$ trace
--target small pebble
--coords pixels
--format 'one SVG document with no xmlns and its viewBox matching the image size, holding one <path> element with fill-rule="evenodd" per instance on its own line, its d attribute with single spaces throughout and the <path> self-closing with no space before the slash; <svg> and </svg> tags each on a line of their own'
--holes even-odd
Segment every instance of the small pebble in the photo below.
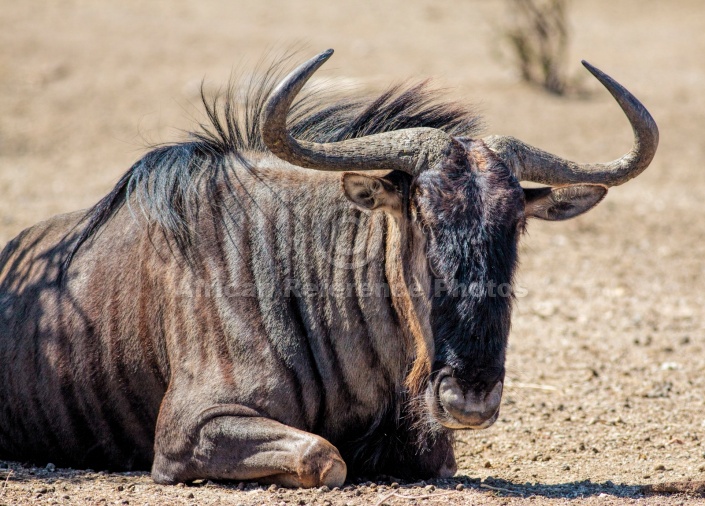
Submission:
<svg viewBox="0 0 705 506">
<path fill-rule="evenodd" d="M 492 465 L 490 461 L 486 461 L 484 464 L 484 467 L 487 468 L 491 468 L 492 466 Z"/>
<path fill-rule="evenodd" d="M 390 486 L 393 489 L 398 489 L 400 486 L 398 482 L 392 482 Z"/>
<path fill-rule="evenodd" d="M 460 491 L 464 490 L 464 488 L 465 488 L 463 484 L 458 484 L 455 486 L 455 490 Z"/>
<path fill-rule="evenodd" d="M 569 471 L 571 469 L 569 465 L 564 465 L 562 468 L 563 471 Z"/>
<path fill-rule="evenodd" d="M 330 491 L 330 488 L 327 486 L 325 485 L 321 487 L 318 490 L 319 493 L 326 493 Z"/>
<path fill-rule="evenodd" d="M 193 499 L 194 498 L 194 494 L 192 492 L 190 493 L 186 496 L 188 500 L 189 499 Z"/>
<path fill-rule="evenodd" d="M 654 470 L 659 471 L 665 471 L 665 466 L 663 464 L 659 464 L 654 467 Z"/>
<path fill-rule="evenodd" d="M 436 487 L 433 485 L 426 485 L 428 486 L 424 487 L 425 490 L 431 492 L 436 490 Z"/>
<path fill-rule="evenodd" d="M 49 472 L 55 472 L 56 468 L 56 466 L 52 463 L 48 463 L 46 466 L 46 470 Z"/>
<path fill-rule="evenodd" d="M 273 492 L 277 490 L 278 488 L 279 487 L 275 484 L 273 484 L 269 486 L 268 489 L 269 492 Z"/>
</svg>

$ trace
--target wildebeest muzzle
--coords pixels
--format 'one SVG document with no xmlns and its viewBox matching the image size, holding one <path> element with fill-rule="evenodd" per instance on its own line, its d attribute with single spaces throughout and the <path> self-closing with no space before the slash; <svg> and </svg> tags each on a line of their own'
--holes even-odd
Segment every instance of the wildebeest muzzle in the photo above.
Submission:
<svg viewBox="0 0 705 506">
<path fill-rule="evenodd" d="M 453 370 L 449 367 L 445 367 L 439 371 L 434 381 L 432 381 L 427 392 L 427 401 L 429 406 L 433 406 L 432 413 L 441 425 L 453 429 L 484 429 L 493 424 L 498 418 L 503 389 L 503 377 L 488 387 L 480 388 L 471 387 L 461 380 L 453 376 Z"/>
</svg>

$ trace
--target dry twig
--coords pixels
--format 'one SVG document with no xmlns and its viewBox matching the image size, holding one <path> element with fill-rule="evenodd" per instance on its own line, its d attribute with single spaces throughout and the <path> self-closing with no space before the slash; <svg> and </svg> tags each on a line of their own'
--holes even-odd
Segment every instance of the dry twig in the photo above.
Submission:
<svg viewBox="0 0 705 506">
<path fill-rule="evenodd" d="M 530 383 L 512 382 L 506 382 L 506 387 L 508 388 L 527 389 L 531 389 L 549 391 L 556 391 L 559 389 L 550 385 L 546 385 Z"/>
<path fill-rule="evenodd" d="M 4 495 L 6 491 L 10 477 L 14 474 L 14 471 L 10 469 L 5 480 L 4 481 L 3 486 L 1 491 L 0 489 L 0 497 Z"/>
<path fill-rule="evenodd" d="M 512 494 L 516 494 L 517 493 L 509 489 L 498 487 L 491 486 L 484 483 L 480 483 L 480 488 L 482 488 L 490 490 L 495 491 Z"/>
<path fill-rule="evenodd" d="M 383 503 L 392 498 L 395 497 L 402 499 L 413 499 L 417 500 L 426 499 L 433 499 L 439 497 L 445 496 L 454 493 L 453 491 L 448 491 L 444 492 L 439 492 L 431 494 L 419 495 L 418 496 L 412 495 L 407 495 L 401 494 L 397 492 L 392 492 L 384 496 L 375 503 L 374 506 L 381 506 Z"/>
</svg>

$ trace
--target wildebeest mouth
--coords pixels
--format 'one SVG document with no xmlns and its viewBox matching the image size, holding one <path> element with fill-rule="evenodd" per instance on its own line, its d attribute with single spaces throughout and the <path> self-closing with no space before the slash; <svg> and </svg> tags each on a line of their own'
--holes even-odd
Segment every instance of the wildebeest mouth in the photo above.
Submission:
<svg viewBox="0 0 705 506">
<path fill-rule="evenodd" d="M 452 376 L 452 370 L 448 367 L 444 367 L 431 382 L 426 392 L 426 401 L 432 415 L 444 427 L 452 429 L 486 429 L 498 419 L 503 389 L 503 380 L 497 381 L 491 389 L 480 391 L 464 387 L 461 381 Z"/>
</svg>

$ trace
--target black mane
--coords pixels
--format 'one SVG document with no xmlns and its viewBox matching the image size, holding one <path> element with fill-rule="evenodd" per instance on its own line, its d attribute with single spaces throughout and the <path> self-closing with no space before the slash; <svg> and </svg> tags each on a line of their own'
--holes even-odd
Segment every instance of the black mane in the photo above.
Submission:
<svg viewBox="0 0 705 506">
<path fill-rule="evenodd" d="M 233 170 L 236 164 L 251 171 L 247 153 L 268 151 L 260 135 L 259 117 L 265 101 L 273 89 L 288 71 L 290 56 L 280 59 L 240 89 L 232 78 L 225 92 L 220 92 L 207 99 L 202 87 L 201 96 L 207 118 L 185 141 L 156 147 L 133 165 L 121 178 L 111 192 L 88 210 L 84 219 L 85 226 L 76 237 L 64 263 L 64 272 L 79 248 L 88 240 L 134 195 L 136 204 L 146 217 L 173 240 L 178 250 L 188 258 L 193 234 L 190 224 L 200 205 L 215 206 L 216 182 Z M 395 85 L 377 97 L 329 99 L 328 94 L 317 91 L 304 91 L 289 113 L 287 122 L 294 138 L 317 142 L 334 142 L 389 131 L 418 127 L 436 128 L 458 137 L 471 137 L 477 134 L 481 120 L 472 110 L 459 103 L 441 100 L 443 93 L 429 87 L 428 81 Z M 204 182 L 207 193 L 206 198 L 197 190 Z"/>
</svg>

